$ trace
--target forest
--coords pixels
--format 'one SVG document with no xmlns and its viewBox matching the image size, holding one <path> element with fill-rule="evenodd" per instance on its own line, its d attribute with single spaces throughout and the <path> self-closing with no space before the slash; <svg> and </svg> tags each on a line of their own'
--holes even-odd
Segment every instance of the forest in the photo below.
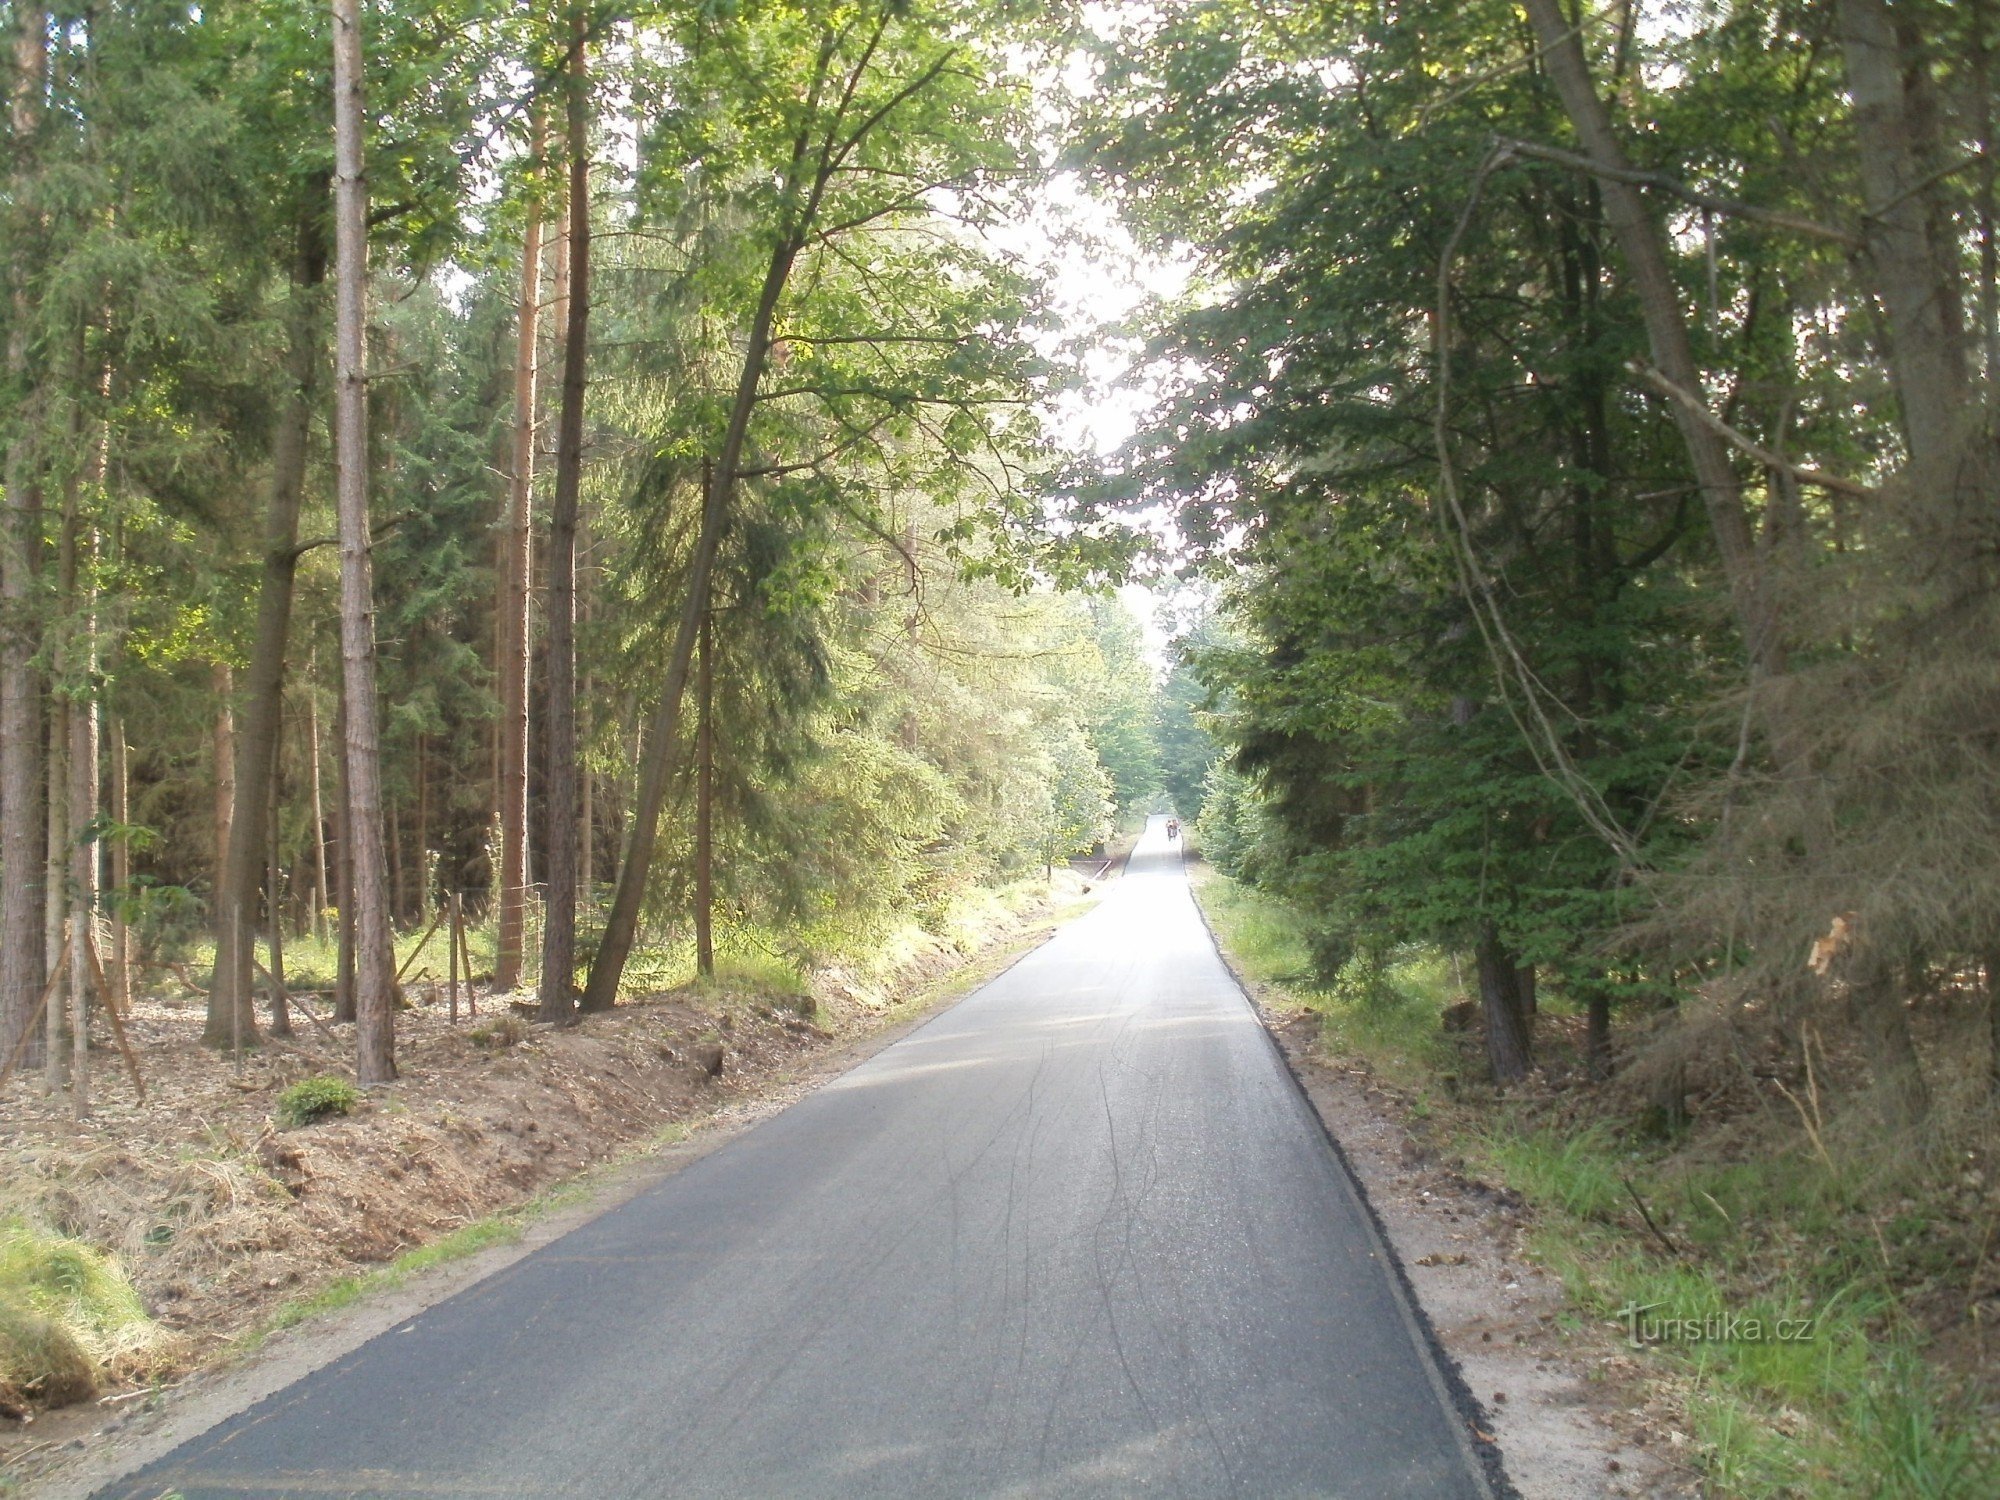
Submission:
<svg viewBox="0 0 2000 1500">
<path fill-rule="evenodd" d="M 1050 454 L 1040 426 L 1039 288 L 981 236 L 1022 191 L 1026 89 L 992 71 L 992 36 L 874 10 L 536 14 L 503 5 L 328 18 L 307 8 L 14 7 L 7 190 L 8 402 L 1 1014 L 19 1065 L 60 1076 L 101 982 L 122 997 L 159 963 L 212 962 L 206 1039 L 230 1047 L 288 1028 L 283 939 L 337 950 L 333 1018 L 357 1022 L 359 1078 L 393 1078 L 393 939 L 457 901 L 491 937 L 494 988 L 534 990 L 544 1020 L 612 1006 L 634 952 L 692 942 L 708 971 L 719 935 L 781 932 L 804 953 L 867 940 L 877 916 L 938 906 L 958 887 L 1087 850 L 1152 789 L 1137 623 L 1109 601 L 1054 594 L 1031 573 L 1022 524 Z"/>
<path fill-rule="evenodd" d="M 1427 1083 L 1566 1138 L 1627 1142 L 1611 1180 L 1721 1139 L 1716 1160 L 1825 1163 L 1813 1207 L 1857 1236 L 1848 1271 L 1926 1303 L 1896 1347 L 1951 1342 L 1991 1418 L 2000 1112 L 2000 162 L 1993 143 L 2000 13 L 1990 0 L 1164 0 L 1141 6 L 953 0 L 747 0 L 652 8 L 626 0 L 32 5 L 8 4 L 0 307 L 0 1066 L 83 1119 L 138 996 L 176 987 L 208 1046 L 236 1055 L 309 1024 L 339 1039 L 360 1086 L 390 1084 L 412 951 L 559 1028 L 747 954 L 811 973 L 868 951 L 901 922 L 944 930 L 955 902 L 1099 851 L 1136 814 L 1174 809 L 1228 890 L 1282 912 L 1300 947 L 1294 982 L 1351 1024 L 1463 1038 Z M 1082 327 L 1059 295 L 1063 261 L 1175 268 L 1134 310 Z M 1796 1253 L 1704 1193 L 1744 1276 Z M 1114 589 L 1139 580 L 1179 623 L 1164 663 Z M 1099 443 L 1078 420 L 1117 393 L 1140 415 Z M 1055 185 L 1097 215 L 1088 231 L 1046 209 Z"/>
</svg>

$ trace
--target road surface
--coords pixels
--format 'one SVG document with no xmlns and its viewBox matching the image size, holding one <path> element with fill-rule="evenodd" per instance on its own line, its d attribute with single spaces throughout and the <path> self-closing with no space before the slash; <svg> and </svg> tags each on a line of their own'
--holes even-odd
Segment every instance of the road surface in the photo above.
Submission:
<svg viewBox="0 0 2000 1500">
<path fill-rule="evenodd" d="M 101 1494 L 108 1496 L 486 1496 L 679 1497 L 1239 1496 L 1476 1497 L 1487 1493 L 1435 1363 L 1349 1178 L 1208 938 L 1158 817 L 1103 903 L 992 983 L 817 1092 L 639 1196 L 257 1404 Z"/>
</svg>

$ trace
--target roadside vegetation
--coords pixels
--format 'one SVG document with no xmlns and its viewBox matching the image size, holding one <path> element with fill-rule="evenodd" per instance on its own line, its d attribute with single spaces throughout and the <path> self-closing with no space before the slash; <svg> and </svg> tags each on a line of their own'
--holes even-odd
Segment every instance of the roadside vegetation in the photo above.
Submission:
<svg viewBox="0 0 2000 1500">
<path fill-rule="evenodd" d="M 1197 896 L 1233 964 L 1273 996 L 1317 1014 L 1326 1056 L 1359 1061 L 1393 1095 L 1414 1135 L 1458 1162 L 1466 1174 L 1515 1194 L 1532 1211 L 1531 1253 L 1563 1281 L 1573 1316 L 1603 1329 L 1606 1342 L 1641 1336 L 1648 1379 L 1662 1385 L 1683 1414 L 1695 1458 L 1717 1494 L 1731 1496 L 1973 1497 L 1991 1494 L 2000 1474 L 1993 1371 L 1966 1321 L 1970 1288 L 1981 1284 L 2000 1198 L 1965 1158 L 1917 1163 L 1879 1135 L 1760 1108 L 1745 1091 L 1719 1091 L 1684 1129 L 1666 1137 L 1648 1127 L 1627 1093 L 1585 1078 L 1578 1007 L 1560 993 L 1545 998 L 1535 1024 L 1545 1068 L 1535 1085 L 1501 1093 L 1486 1082 L 1479 1036 L 1449 1025 L 1469 1002 L 1463 968 L 1435 949 L 1414 949 L 1318 978 L 1308 921 L 1281 899 L 1208 868 L 1196 871 Z M 1703 1326 L 1694 1341 L 1661 1326 L 1668 1317 Z"/>
<path fill-rule="evenodd" d="M 1732 1494 L 1990 1495 L 2000 1411 L 2000 862 L 1996 391 L 2000 391 L 2000 209 L 1993 147 L 2000 15 L 1991 4 L 1830 0 L 1673 6 L 1500 0 L 1323 11 L 1193 0 L 1135 14 L 1102 45 L 1076 160 L 1146 248 L 1191 268 L 1138 363 L 1160 394 L 1153 416 L 1079 495 L 1108 515 L 1159 506 L 1179 519 L 1179 569 L 1207 586 L 1163 698 L 1167 783 L 1226 885 L 1209 890 L 1223 921 L 1327 1016 L 1329 1046 L 1368 1058 L 1469 1162 L 1533 1202 L 1581 1317 L 1811 1316 L 1809 1344 L 1714 1340 L 1648 1351 L 1691 1415 L 1713 1484 Z"/>
</svg>

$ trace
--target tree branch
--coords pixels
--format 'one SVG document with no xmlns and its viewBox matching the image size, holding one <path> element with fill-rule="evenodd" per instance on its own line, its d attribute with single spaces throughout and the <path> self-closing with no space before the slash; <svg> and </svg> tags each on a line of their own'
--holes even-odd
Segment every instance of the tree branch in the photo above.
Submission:
<svg viewBox="0 0 2000 1500">
<path fill-rule="evenodd" d="M 1764 466 L 1790 474 L 1799 480 L 1829 490 L 1862 498 L 1877 498 L 1880 492 L 1875 487 L 1793 463 L 1753 440 L 1712 411 L 1702 397 L 1681 387 L 1656 368 L 1638 360 L 1628 366 L 1646 385 L 1678 404 L 1703 425 Z"/>
<path fill-rule="evenodd" d="M 1659 189 L 1707 211 L 1754 222 L 1858 249 L 1864 244 L 1860 235 L 1800 217 L 1705 193 L 1661 172 L 1602 164 L 1585 155 L 1535 143 L 1500 137 L 1496 143 L 1505 154 L 1541 160 L 1632 185 Z"/>
</svg>

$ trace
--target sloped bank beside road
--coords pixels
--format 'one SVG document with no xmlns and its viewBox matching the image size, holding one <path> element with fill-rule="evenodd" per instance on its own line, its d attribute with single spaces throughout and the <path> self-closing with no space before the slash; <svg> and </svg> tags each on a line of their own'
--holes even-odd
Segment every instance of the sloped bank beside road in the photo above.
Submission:
<svg viewBox="0 0 2000 1500">
<path fill-rule="evenodd" d="M 57 1412 L 37 1408 L 33 1388 L 0 1425 L 0 1487 L 48 1482 L 53 1468 L 109 1431 L 153 1424 L 152 1407 L 175 1405 L 147 1392 L 257 1344 L 268 1331 L 333 1308 L 431 1263 L 517 1238 L 535 1210 L 586 1182 L 589 1170 L 694 1133 L 698 1141 L 785 1103 L 820 1075 L 840 1069 L 1036 943 L 1085 895 L 1087 880 L 1059 870 L 1053 890 L 1017 888 L 960 929 L 956 942 L 906 932 L 894 960 L 870 977 L 828 970 L 801 991 L 738 979 L 650 996 L 561 1032 L 529 1025 L 492 1001 L 454 1028 L 438 1006 L 420 1005 L 400 1019 L 402 1079 L 341 1117 L 297 1130 L 276 1127 L 278 1095 L 298 1079 L 344 1072 L 348 1060 L 336 1041 L 315 1033 L 260 1049 L 240 1066 L 199 1046 L 190 1013 L 158 1001 L 139 1006 L 133 1042 L 154 1077 L 145 1102 L 107 1085 L 94 1118 L 80 1133 L 56 1107 L 17 1083 L 0 1111 L 1 1212 L 117 1258 L 152 1319 L 151 1329 L 98 1364 L 96 1401 Z"/>
</svg>

